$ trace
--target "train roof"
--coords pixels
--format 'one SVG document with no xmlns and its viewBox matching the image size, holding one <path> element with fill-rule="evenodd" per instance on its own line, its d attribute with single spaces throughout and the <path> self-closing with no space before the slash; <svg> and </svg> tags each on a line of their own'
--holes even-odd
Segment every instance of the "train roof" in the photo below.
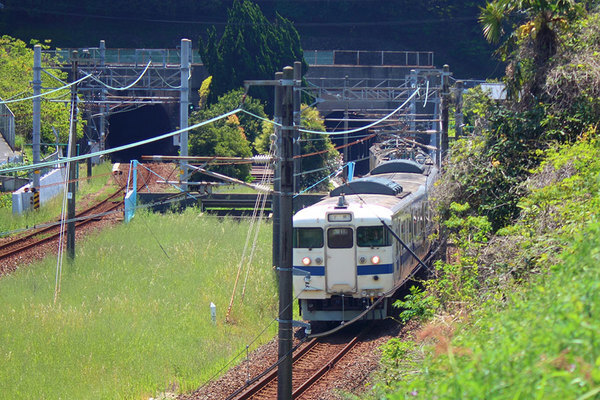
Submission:
<svg viewBox="0 0 600 400">
<path fill-rule="evenodd" d="M 317 223 L 326 223 L 326 214 L 333 212 L 342 212 L 347 211 L 352 212 L 354 221 L 361 220 L 366 223 L 370 221 L 377 223 L 380 218 L 389 221 L 392 214 L 392 210 L 398 208 L 402 201 L 402 197 L 365 194 L 366 195 L 351 195 L 345 196 L 346 205 L 343 209 L 338 206 L 338 197 L 328 197 L 312 206 L 299 210 L 294 217 L 294 226 L 302 226 L 305 222 L 308 226 Z"/>
<path fill-rule="evenodd" d="M 364 223 L 369 223 L 380 218 L 388 220 L 396 213 L 420 197 L 427 195 L 428 188 L 436 177 L 435 169 L 428 165 L 424 166 L 408 160 L 394 160 L 374 169 L 370 174 L 347 183 L 331 191 L 330 196 L 311 206 L 297 212 L 294 218 L 294 226 L 309 226 L 315 223 L 325 223 L 327 213 L 349 211 L 353 213 L 355 221 L 359 219 Z M 343 193 L 346 205 L 341 207 L 337 204 Z"/>
<path fill-rule="evenodd" d="M 404 194 L 409 194 L 418 190 L 420 186 L 426 185 L 427 175 L 420 173 L 391 172 L 389 173 L 381 173 L 374 176 L 368 175 L 362 178 L 358 178 L 336 188 L 330 192 L 330 197 L 336 197 L 342 194 L 349 195 L 356 194 L 360 195 L 365 194 L 375 194 L 393 196 L 398 196 Z"/>
<path fill-rule="evenodd" d="M 391 160 L 383 163 L 374 168 L 370 173 L 370 175 L 376 175 L 386 173 L 397 173 L 401 172 L 408 173 L 416 173 L 423 174 L 426 167 L 412 160 L 398 159 L 396 160 Z"/>
</svg>

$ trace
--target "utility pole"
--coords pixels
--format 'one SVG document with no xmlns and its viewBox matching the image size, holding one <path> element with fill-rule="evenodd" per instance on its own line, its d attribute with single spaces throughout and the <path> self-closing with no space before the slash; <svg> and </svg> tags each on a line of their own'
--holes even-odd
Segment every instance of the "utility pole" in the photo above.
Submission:
<svg viewBox="0 0 600 400">
<path fill-rule="evenodd" d="M 458 80 L 456 83 L 456 93 L 455 116 L 455 140 L 460 138 L 462 136 L 463 124 L 463 114 L 462 110 L 463 104 L 463 95 L 464 81 Z"/>
<path fill-rule="evenodd" d="M 106 128 L 106 117 L 109 111 L 109 106 L 104 104 L 106 100 L 107 91 L 105 87 L 102 87 L 100 91 L 100 100 L 101 104 L 100 111 L 101 109 L 100 115 L 99 150 L 105 150 Z M 106 48 L 105 41 L 101 40 L 99 45 L 100 61 L 100 69 L 101 73 L 105 75 L 105 70 Z"/>
<path fill-rule="evenodd" d="M 41 72 L 42 68 L 41 63 L 41 45 L 37 44 L 34 48 L 33 85 L 33 92 L 34 96 L 33 103 L 33 122 L 32 141 L 33 163 L 37 165 L 40 161 L 40 148 L 41 126 L 41 97 L 38 96 L 41 94 Z M 40 170 L 35 168 L 33 176 L 33 189 L 34 187 L 38 192 L 40 188 Z"/>
<path fill-rule="evenodd" d="M 75 256 L 75 208 L 76 174 L 78 163 L 71 161 L 69 164 L 68 176 L 67 209 L 67 255 L 72 261 Z M 69 153 L 67 157 L 71 158 L 76 155 L 75 151 L 77 138 L 77 128 L 76 124 L 77 118 L 77 84 L 71 85 L 71 102 L 73 109 L 72 113 L 73 121 L 71 125 Z M 71 78 L 71 82 L 77 81 L 78 71 L 78 52 L 73 50 L 71 61 L 72 65 Z"/>
<path fill-rule="evenodd" d="M 279 335 L 278 358 L 280 362 L 278 369 L 278 400 L 290 400 L 292 396 L 292 328 L 293 309 L 292 280 L 292 238 L 293 234 L 292 223 L 293 177 L 294 173 L 293 154 L 293 145 L 294 129 L 293 125 L 294 97 L 294 68 L 288 66 L 283 69 L 282 87 L 283 91 L 282 102 L 282 118 L 280 160 L 280 192 L 279 196 L 280 210 L 280 224 L 281 234 L 279 240 L 280 245 L 279 280 Z"/>
<path fill-rule="evenodd" d="M 294 132 L 293 145 L 294 165 L 294 193 L 300 193 L 301 171 L 302 159 L 300 158 L 301 152 L 300 132 L 296 129 Z M 301 91 L 296 89 L 293 93 L 293 118 L 294 126 L 299 127 L 301 124 Z M 302 64 L 300 61 L 295 61 L 293 69 L 294 75 L 294 82 L 300 82 L 302 76 L 302 72 L 301 68 Z"/>
<path fill-rule="evenodd" d="M 279 195 L 281 188 L 280 160 L 277 159 L 275 165 L 274 172 L 272 202 L 273 224 L 273 247 L 272 252 L 273 266 L 278 269 L 279 266 L 279 245 L 278 245 L 280 238 L 280 218 Z M 275 85 L 274 102 L 274 131 L 275 137 L 276 155 L 280 155 L 281 145 L 281 130 L 280 125 L 282 122 L 282 104 L 283 88 L 279 85 Z M 283 72 L 275 72 L 275 81 L 281 81 L 283 78 Z"/>
<path fill-rule="evenodd" d="M 181 39 L 181 56 L 180 79 L 181 84 L 180 95 L 180 129 L 184 129 L 188 127 L 189 97 L 190 59 L 191 49 L 191 40 L 187 39 Z M 186 131 L 180 134 L 180 155 L 184 157 L 188 155 L 188 132 Z M 181 161 L 180 166 L 180 181 L 186 181 L 188 176 L 188 172 L 185 161 Z M 181 183 L 181 189 L 185 191 L 187 190 L 187 183 Z"/>
<path fill-rule="evenodd" d="M 347 95 L 348 75 L 346 75 L 344 79 L 344 83 L 343 98 L 345 103 L 344 118 L 344 128 L 343 143 L 343 163 L 347 164 L 349 162 L 348 157 L 348 133 L 347 135 L 348 127 L 348 120 L 349 116 L 348 113 L 349 103 L 348 105 L 349 100 Z M 343 173 L 345 180 L 348 181 L 348 167 L 345 167 Z"/>
<path fill-rule="evenodd" d="M 445 64 L 443 67 L 442 78 L 442 107 L 441 114 L 442 132 L 439 166 L 441 169 L 443 160 L 447 156 L 448 148 L 448 137 L 449 115 L 450 96 L 449 89 L 449 65 Z"/>
</svg>

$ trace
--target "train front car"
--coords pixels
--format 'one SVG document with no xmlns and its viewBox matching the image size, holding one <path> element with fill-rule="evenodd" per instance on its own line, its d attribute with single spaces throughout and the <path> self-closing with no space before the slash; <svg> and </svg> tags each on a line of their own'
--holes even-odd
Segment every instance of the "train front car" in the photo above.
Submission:
<svg viewBox="0 0 600 400">
<path fill-rule="evenodd" d="M 420 255 L 428 251 L 427 232 L 428 211 L 426 207 L 427 191 L 430 174 L 421 169 L 413 172 L 396 172 L 406 171 L 407 165 L 405 161 L 388 167 L 378 174 L 374 169 L 368 177 L 358 179 L 331 192 L 330 197 L 300 211 L 294 217 L 294 293 L 298 297 L 302 319 L 310 321 L 349 321 L 363 314 L 379 297 L 386 297 L 362 317 L 362 319 L 382 319 L 387 317 L 393 291 L 415 269 L 416 263 L 392 236 L 383 224 L 393 228 L 396 233 Z"/>
</svg>

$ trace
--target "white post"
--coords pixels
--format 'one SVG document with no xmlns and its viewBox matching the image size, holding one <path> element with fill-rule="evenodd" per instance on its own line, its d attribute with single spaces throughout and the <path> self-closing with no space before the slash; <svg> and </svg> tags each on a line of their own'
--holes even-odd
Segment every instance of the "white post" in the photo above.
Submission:
<svg viewBox="0 0 600 400">
<path fill-rule="evenodd" d="M 210 303 L 210 307 L 211 319 L 213 324 L 216 324 L 216 305 L 212 302 Z"/>
</svg>

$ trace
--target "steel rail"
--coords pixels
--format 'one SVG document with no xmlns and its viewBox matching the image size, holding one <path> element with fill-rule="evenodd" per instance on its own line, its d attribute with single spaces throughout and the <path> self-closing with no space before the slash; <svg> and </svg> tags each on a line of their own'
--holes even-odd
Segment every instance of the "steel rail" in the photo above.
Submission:
<svg viewBox="0 0 600 400">
<path fill-rule="evenodd" d="M 49 226 L 37 230 L 27 235 L 16 238 L 16 239 L 0 245 L 0 260 L 4 259 L 26 250 L 36 245 L 46 243 L 58 237 L 60 234 L 59 221 Z M 80 218 L 91 212 L 96 210 L 106 204 L 117 196 L 122 194 L 124 187 L 122 187 L 105 199 L 76 214 L 75 218 Z M 99 217 L 92 217 L 88 219 L 77 221 L 75 226 L 80 226 L 85 225 L 92 221 L 97 219 Z M 118 208 L 123 203 L 120 200 L 119 202 L 110 206 L 106 211 L 112 211 Z M 38 236 L 57 230 L 59 231 L 40 239 L 34 239 Z M 31 242 L 24 245 L 20 245 L 29 241 Z M 5 250 L 13 247 L 17 247 L 10 250 Z"/>
</svg>

